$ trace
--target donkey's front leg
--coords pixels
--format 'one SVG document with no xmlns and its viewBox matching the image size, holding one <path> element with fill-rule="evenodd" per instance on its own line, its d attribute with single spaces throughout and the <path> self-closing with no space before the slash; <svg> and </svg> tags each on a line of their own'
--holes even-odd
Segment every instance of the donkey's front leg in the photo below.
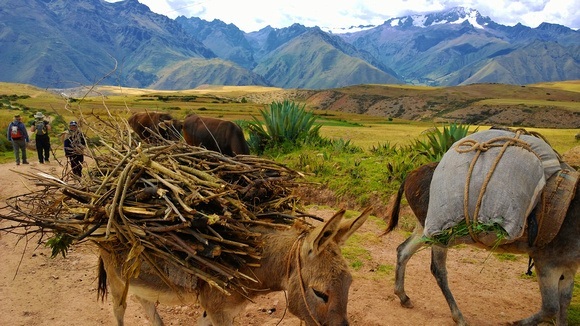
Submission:
<svg viewBox="0 0 580 326">
<path fill-rule="evenodd" d="M 209 286 L 205 286 L 201 291 L 199 297 L 199 303 L 205 310 L 203 316 L 199 319 L 197 324 L 200 326 L 231 326 L 235 317 L 244 309 L 247 304 L 247 300 L 242 296 L 237 293 L 233 293 L 228 296 L 222 293 L 218 290 L 214 289 Z"/>
</svg>

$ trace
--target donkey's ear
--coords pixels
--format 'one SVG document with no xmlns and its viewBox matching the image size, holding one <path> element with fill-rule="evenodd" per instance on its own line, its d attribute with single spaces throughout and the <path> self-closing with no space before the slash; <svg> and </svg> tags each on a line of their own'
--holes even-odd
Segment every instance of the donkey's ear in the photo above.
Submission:
<svg viewBox="0 0 580 326">
<path fill-rule="evenodd" d="M 362 225 L 367 219 L 371 211 L 371 207 L 367 207 L 361 214 L 361 215 L 356 218 L 349 220 L 343 221 L 340 226 L 334 237 L 335 242 L 341 247 L 351 235 L 362 226 Z"/>
<path fill-rule="evenodd" d="M 308 237 L 308 241 L 314 255 L 318 255 L 331 241 L 333 241 L 335 236 L 339 230 L 340 223 L 346 210 L 341 209 L 325 223 L 319 226 L 312 231 Z"/>
</svg>

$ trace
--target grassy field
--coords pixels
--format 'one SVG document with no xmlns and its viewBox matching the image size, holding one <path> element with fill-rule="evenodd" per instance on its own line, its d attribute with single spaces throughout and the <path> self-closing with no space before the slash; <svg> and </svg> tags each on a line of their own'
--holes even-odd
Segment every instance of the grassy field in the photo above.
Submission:
<svg viewBox="0 0 580 326">
<path fill-rule="evenodd" d="M 56 127 L 56 131 L 65 130 L 67 121 L 97 116 L 101 118 L 111 114 L 125 118 L 134 112 L 149 110 L 168 111 L 177 118 L 182 118 L 188 114 L 194 113 L 232 120 L 250 120 L 254 117 L 260 117 L 260 110 L 265 109 L 266 104 L 244 103 L 238 100 L 246 94 L 276 92 L 279 88 L 248 86 L 210 86 L 196 89 L 179 91 L 164 91 L 103 86 L 92 89 L 86 88 L 73 91 L 51 92 L 28 85 L 8 83 L 0 83 L 0 95 L 4 98 L 0 112 L 0 125 L 7 126 L 16 112 L 22 114 L 25 122 L 30 122 L 35 112 L 42 111 L 48 116 L 61 116 L 62 125 Z M 369 149 L 382 144 L 406 144 L 420 136 L 422 132 L 430 128 L 443 126 L 432 122 L 419 122 L 332 111 L 314 111 L 319 117 L 318 122 L 322 124 L 321 135 L 333 139 L 342 139 L 362 148 Z M 546 129 L 528 128 L 544 135 L 558 152 L 563 153 L 577 145 L 574 135 L 579 131 L 575 129 Z M 357 89 L 371 89 L 371 93 L 386 89 L 390 92 L 431 90 L 441 92 L 442 88 L 429 87 L 397 86 L 367 85 Z M 532 85 L 536 87 L 580 91 L 580 82 L 570 81 L 558 83 L 547 83 Z M 472 86 L 461 89 L 464 93 L 480 96 L 476 87 Z M 6 101 L 5 97 L 10 95 L 27 96 L 13 101 Z M 519 103 L 522 99 L 505 98 L 505 103 Z M 10 152 L 0 160 L 11 160 Z M 480 130 L 485 130 L 489 126 L 479 126 Z M 446 88 L 446 92 L 452 92 L 454 88 Z"/>
<path fill-rule="evenodd" d="M 545 87 L 548 88 L 567 90 L 566 91 L 580 92 L 580 80 L 570 80 L 572 81 L 558 82 L 548 82 L 538 83 L 531 86 Z"/>
</svg>

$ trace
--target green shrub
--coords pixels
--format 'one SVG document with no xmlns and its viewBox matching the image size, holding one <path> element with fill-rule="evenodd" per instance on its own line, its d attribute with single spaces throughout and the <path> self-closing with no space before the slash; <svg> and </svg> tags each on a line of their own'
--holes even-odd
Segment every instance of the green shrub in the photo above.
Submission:
<svg viewBox="0 0 580 326">
<path fill-rule="evenodd" d="M 13 150 L 12 144 L 6 137 L 6 135 L 0 135 L 0 152 L 12 152 Z"/>
<path fill-rule="evenodd" d="M 386 167 L 384 172 L 387 182 L 395 182 L 401 183 L 405 179 L 409 172 L 415 169 L 424 164 L 429 163 L 429 160 L 424 156 L 414 152 L 408 149 L 402 149 L 393 155 L 391 155 L 386 163 Z"/>
<path fill-rule="evenodd" d="M 389 156 L 397 153 L 399 149 L 399 147 L 395 145 L 393 145 L 389 142 L 388 142 L 384 144 L 378 144 L 376 148 L 373 144 L 373 146 L 370 150 L 370 152 L 376 155 Z"/>
<path fill-rule="evenodd" d="M 388 143 L 385 144 L 379 144 L 377 147 L 373 146 L 370 150 L 371 153 L 377 156 L 385 157 L 385 165 L 384 174 L 386 182 L 402 182 L 406 177 L 409 172 L 422 165 L 431 162 L 425 155 L 422 155 L 422 151 L 418 150 L 413 146 L 402 146 L 392 145 Z"/>
<path fill-rule="evenodd" d="M 432 128 L 424 132 L 424 136 L 428 139 L 425 141 L 418 139 L 412 143 L 412 147 L 421 154 L 427 156 L 430 161 L 440 161 L 442 157 L 451 147 L 455 142 L 467 136 L 469 132 L 469 125 L 459 124 L 454 123 L 448 126 L 444 126 L 442 131 L 438 128 Z M 477 131 L 477 127 L 475 131 Z"/>
<path fill-rule="evenodd" d="M 312 155 L 308 153 L 298 153 L 297 159 L 293 165 L 293 167 L 299 170 L 307 173 L 312 174 L 317 177 L 322 176 L 328 176 L 332 175 L 334 170 L 332 166 L 332 159 L 330 155 L 322 154 Z"/>
<path fill-rule="evenodd" d="M 249 145 L 253 152 L 263 153 L 265 149 L 282 147 L 293 148 L 298 148 L 306 143 L 320 139 L 319 131 L 321 127 L 321 124 L 315 125 L 316 117 L 313 113 L 305 111 L 305 105 L 300 106 L 299 104 L 286 100 L 283 102 L 272 102 L 268 110 L 260 110 L 263 122 L 254 116 L 252 121 L 248 122 L 247 126 L 250 135 L 249 140 Z"/>
<path fill-rule="evenodd" d="M 309 144 L 314 147 L 329 149 L 336 153 L 354 154 L 358 153 L 362 153 L 365 151 L 360 147 L 352 144 L 350 140 L 345 140 L 341 138 L 337 139 L 331 139 L 321 137 L 317 138 L 312 138 Z"/>
</svg>

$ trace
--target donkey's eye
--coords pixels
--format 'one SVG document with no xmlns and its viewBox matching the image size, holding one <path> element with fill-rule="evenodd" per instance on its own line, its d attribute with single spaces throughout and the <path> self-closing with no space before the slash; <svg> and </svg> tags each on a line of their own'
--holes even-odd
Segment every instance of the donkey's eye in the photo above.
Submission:
<svg viewBox="0 0 580 326">
<path fill-rule="evenodd" d="M 326 294 L 322 292 L 315 289 L 312 289 L 312 290 L 316 296 L 323 300 L 326 304 L 328 302 L 329 296 Z"/>
</svg>

